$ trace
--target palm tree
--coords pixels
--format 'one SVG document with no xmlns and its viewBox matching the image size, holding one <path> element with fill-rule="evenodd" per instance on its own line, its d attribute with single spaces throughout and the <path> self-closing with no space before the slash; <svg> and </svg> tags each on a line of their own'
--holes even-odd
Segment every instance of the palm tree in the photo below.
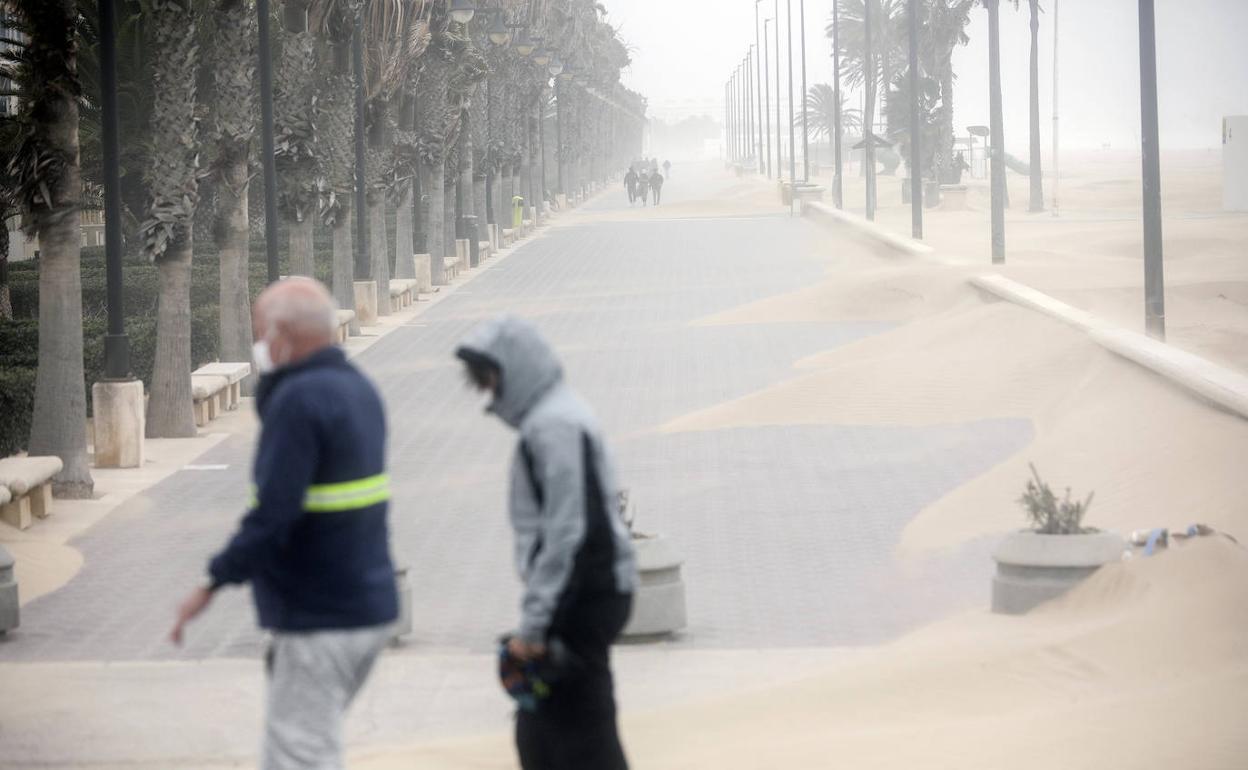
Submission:
<svg viewBox="0 0 1248 770">
<path fill-rule="evenodd" d="M 16 150 L 8 160 L 8 169 L 26 217 L 26 230 L 39 238 L 41 249 L 39 277 L 39 349 L 34 412 L 28 449 L 33 455 L 58 455 L 64 466 L 53 482 L 55 494 L 67 497 L 89 497 L 94 489 L 87 459 L 85 430 L 86 411 L 83 360 L 79 217 L 81 190 L 78 130 L 78 102 L 82 89 L 77 73 L 77 11 L 74 0 L 22 0 L 14 4 L 19 29 L 29 38 L 24 46 L 5 54 L 0 75 L 16 83 L 21 94 L 17 122 Z"/>
<path fill-rule="evenodd" d="M 942 180 L 949 177 L 953 170 L 954 112 L 954 73 L 952 63 L 954 48 L 970 42 L 965 30 L 970 23 L 972 10 L 978 5 L 978 0 L 929 0 L 923 22 L 924 34 L 920 36 L 923 67 L 930 76 L 938 82 L 940 95 L 939 128 L 934 146 L 936 171 Z"/>
<path fill-rule="evenodd" d="M 220 357 L 227 361 L 249 361 L 252 338 L 249 286 L 249 186 L 251 175 L 251 152 L 258 98 L 254 84 L 257 24 L 253 8 L 247 0 L 218 0 L 214 13 L 215 47 L 212 72 L 215 95 L 214 123 L 212 129 L 216 152 L 212 172 L 216 179 L 217 204 L 213 234 L 219 260 L 220 317 L 219 322 Z M 242 384 L 250 393 L 254 378 L 248 377 Z"/>
<path fill-rule="evenodd" d="M 836 129 L 836 99 L 832 85 L 820 83 L 810 87 L 805 100 L 809 126 L 812 136 L 815 140 L 832 138 Z M 847 106 L 847 96 L 842 92 L 841 107 L 841 129 L 843 136 L 846 131 L 861 131 L 861 110 Z M 797 115 L 794 122 L 802 120 L 801 116 Z"/>
<path fill-rule="evenodd" d="M 306 4 L 300 0 L 288 0 L 284 5 L 283 21 L 277 38 L 280 43 L 280 59 L 276 71 L 273 95 L 274 117 L 274 151 L 278 182 L 281 214 L 289 226 L 289 270 L 292 274 L 310 276 L 315 274 L 313 239 L 316 209 L 319 201 L 317 181 L 321 173 L 317 141 L 317 94 L 316 37 L 308 28 Z"/>
<path fill-rule="evenodd" d="M 8 264 L 10 243 L 8 220 L 19 213 L 20 207 L 17 186 L 7 164 L 0 164 L 0 319 L 12 319 L 12 311 L 8 273 Z M 15 152 L 18 133 L 18 123 L 6 115 L 0 115 L 0 146 L 6 155 Z"/>
<path fill-rule="evenodd" d="M 146 174 L 151 196 L 147 218 L 140 230 L 144 237 L 144 251 L 159 267 L 157 337 L 146 428 L 148 437 L 188 437 L 197 434 L 192 412 L 190 322 L 190 291 L 193 245 L 191 229 L 198 198 L 200 140 L 196 112 L 198 52 L 197 41 L 198 18 L 189 0 L 150 0 L 150 19 L 155 55 L 151 136 L 151 160 Z"/>
<path fill-rule="evenodd" d="M 886 91 L 897 70 L 904 67 L 907 53 L 906 38 L 900 25 L 904 22 L 905 0 L 900 0 L 837 0 L 840 26 L 839 42 L 841 46 L 840 56 L 844 85 L 850 88 L 864 87 L 866 100 L 866 123 L 874 127 L 877 90 L 882 83 Z M 871 11 L 872 23 L 871 31 L 872 59 L 869 73 L 864 53 L 865 41 L 865 6 L 868 1 L 872 3 Z M 832 39 L 832 29 L 830 24 L 826 30 L 827 38 Z"/>
</svg>

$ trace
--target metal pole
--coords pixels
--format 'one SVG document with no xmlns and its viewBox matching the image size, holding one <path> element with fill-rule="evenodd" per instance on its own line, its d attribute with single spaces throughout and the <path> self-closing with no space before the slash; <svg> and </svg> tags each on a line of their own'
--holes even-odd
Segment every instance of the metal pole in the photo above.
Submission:
<svg viewBox="0 0 1248 770">
<path fill-rule="evenodd" d="M 765 89 L 765 106 L 764 111 L 766 124 L 764 133 L 766 138 L 765 170 L 768 178 L 772 178 L 771 151 L 770 82 L 770 66 L 768 36 L 767 25 L 772 21 L 768 19 L 764 21 L 763 47 L 763 56 L 764 68 L 763 81 Z"/>
<path fill-rule="evenodd" d="M 555 76 L 556 102 L 556 150 L 558 190 L 559 194 L 566 194 L 562 135 L 563 89 L 561 78 Z"/>
<path fill-rule="evenodd" d="M 494 179 L 494 154 L 492 140 L 493 132 L 492 128 L 493 122 L 492 98 L 490 80 L 487 75 L 485 80 L 486 100 L 486 115 L 487 123 L 486 140 L 483 157 L 486 167 L 486 217 L 487 225 L 497 223 L 493 197 Z"/>
<path fill-rule="evenodd" d="M 776 107 L 776 153 L 777 157 L 776 170 L 776 176 L 778 180 L 783 180 L 783 135 L 781 117 L 781 86 L 780 45 L 779 30 L 780 26 L 779 5 L 779 0 L 774 0 L 775 38 L 774 36 L 776 66 L 775 73 Z"/>
<path fill-rule="evenodd" d="M 984 0 L 989 16 L 990 96 L 991 174 L 992 263 L 1003 263 L 1005 259 L 1004 220 L 1005 194 L 1005 170 L 1003 160 L 1004 148 L 1001 91 L 999 24 L 999 0 Z"/>
<path fill-rule="evenodd" d="M 755 0 L 756 43 L 754 49 L 757 55 L 755 62 L 755 90 L 757 106 L 757 116 L 758 134 L 756 146 L 759 173 L 763 174 L 766 169 L 766 162 L 763 152 L 764 105 L 761 99 L 763 88 L 763 77 L 762 72 L 765 65 L 765 57 L 760 39 L 759 16 L 759 5 L 763 0 Z"/>
<path fill-rule="evenodd" d="M 755 113 L 754 73 L 755 64 L 753 46 L 750 46 L 747 54 L 746 81 L 747 101 L 746 99 L 749 148 L 748 154 L 753 158 L 756 129 L 754 117 Z"/>
<path fill-rule="evenodd" d="M 803 148 L 804 182 L 809 182 L 810 173 L 809 162 L 809 133 L 808 120 L 807 97 L 805 34 L 804 0 L 799 0 L 801 27 L 801 71 L 802 83 L 801 96 L 803 100 L 802 109 L 803 137 Z"/>
<path fill-rule="evenodd" d="M 360 266 L 371 264 L 368 249 L 368 229 L 365 192 L 366 188 L 365 119 L 365 74 L 363 54 L 363 25 L 362 12 L 356 12 L 352 42 L 353 63 L 355 74 L 355 118 L 354 125 L 355 173 L 355 193 L 354 197 L 356 236 L 355 240 L 356 250 L 354 265 L 357 276 L 366 276 L 368 271 L 360 271 Z"/>
<path fill-rule="evenodd" d="M 864 108 L 862 118 L 864 142 L 863 155 L 863 162 L 866 172 L 865 215 L 868 220 L 874 220 L 875 208 L 875 161 L 873 141 L 873 114 L 869 114 L 864 101 Z M 864 59 L 866 63 L 864 70 L 869 81 L 864 88 L 864 99 L 867 90 L 875 90 L 875 71 L 872 47 L 872 2 L 868 0 L 864 5 Z M 874 102 L 869 112 L 874 113 Z"/>
<path fill-rule="evenodd" d="M 105 380 L 131 380 L 128 337 L 125 331 L 124 318 L 120 191 L 119 128 L 117 100 L 115 15 L 114 0 L 99 0 L 98 7 L 100 31 L 100 70 L 102 105 L 102 149 L 104 173 L 105 242 L 107 296 L 107 332 L 105 338 Z"/>
<path fill-rule="evenodd" d="M 1059 29 L 1058 22 L 1059 0 L 1053 0 L 1053 34 L 1054 38 L 1053 59 L 1053 153 L 1052 162 L 1054 175 L 1052 212 L 1053 216 L 1057 216 L 1059 198 L 1058 189 L 1060 181 L 1059 160 L 1060 156 L 1059 145 L 1059 96 L 1058 85 L 1059 79 L 1058 56 L 1058 41 Z"/>
<path fill-rule="evenodd" d="M 1143 199 L 1144 254 L 1145 270 L 1145 313 L 1146 331 L 1153 338 L 1164 341 L 1165 332 L 1163 254 L 1160 185 L 1160 165 L 1154 0 L 1139 0 L 1139 7 L 1141 122 Z"/>
<path fill-rule="evenodd" d="M 839 50 L 839 31 L 838 2 L 834 1 L 832 5 L 834 86 L 833 87 L 834 109 L 834 169 L 833 192 L 834 201 L 838 209 L 843 208 L 843 189 L 842 176 L 843 172 L 842 153 L 842 127 Z"/>
<path fill-rule="evenodd" d="M 787 28 L 788 88 L 788 107 L 790 162 L 790 213 L 792 211 L 796 196 L 796 154 L 795 131 L 795 120 L 793 98 L 792 16 L 791 11 L 792 0 L 786 0 Z"/>
<path fill-rule="evenodd" d="M 919 4 L 918 0 L 909 0 L 909 58 L 910 116 L 910 156 L 912 227 L 912 238 L 923 239 L 923 191 L 921 161 L 921 133 L 919 109 L 919 95 L 918 16 Z"/>
<path fill-rule="evenodd" d="M 272 283 L 279 279 L 277 218 L 277 188 L 275 162 L 271 44 L 269 23 L 270 15 L 270 0 L 257 0 L 259 69 L 261 114 L 262 161 L 264 184 L 265 237 L 268 281 Z"/>
</svg>

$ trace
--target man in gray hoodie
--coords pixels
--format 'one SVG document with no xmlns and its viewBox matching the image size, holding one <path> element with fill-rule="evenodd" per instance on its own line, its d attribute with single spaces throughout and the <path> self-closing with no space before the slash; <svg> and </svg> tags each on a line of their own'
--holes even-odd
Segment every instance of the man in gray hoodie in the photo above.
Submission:
<svg viewBox="0 0 1248 770">
<path fill-rule="evenodd" d="M 510 510 L 516 568 L 524 585 L 519 630 L 507 643 L 511 656 L 520 661 L 549 661 L 554 671 L 549 694 L 518 713 L 516 731 L 517 750 L 524 770 L 626 770 L 627 765 L 618 735 L 609 648 L 626 624 L 638 578 L 629 532 L 616 510 L 617 485 L 598 422 L 588 406 L 564 381 L 559 359 L 530 323 L 505 316 L 477 327 L 455 351 L 475 386 L 493 395 L 489 410 L 520 434 L 511 472 Z"/>
</svg>

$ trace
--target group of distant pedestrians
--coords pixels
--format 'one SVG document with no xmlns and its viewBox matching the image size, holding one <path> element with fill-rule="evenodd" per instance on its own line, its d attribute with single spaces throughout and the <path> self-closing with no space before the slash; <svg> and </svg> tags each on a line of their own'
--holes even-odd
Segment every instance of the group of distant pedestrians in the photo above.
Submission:
<svg viewBox="0 0 1248 770">
<path fill-rule="evenodd" d="M 625 186 L 628 194 L 630 207 L 640 200 L 643 206 L 648 205 L 651 195 L 656 206 L 660 204 L 663 185 L 670 173 L 671 163 L 665 159 L 662 165 L 663 172 L 660 174 L 658 160 L 653 158 L 634 161 L 630 166 L 624 177 Z"/>
</svg>

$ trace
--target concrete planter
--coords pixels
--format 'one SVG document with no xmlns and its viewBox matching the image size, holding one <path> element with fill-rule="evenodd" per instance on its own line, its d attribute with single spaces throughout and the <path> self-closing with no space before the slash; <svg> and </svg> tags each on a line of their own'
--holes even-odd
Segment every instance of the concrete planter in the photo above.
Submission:
<svg viewBox="0 0 1248 770">
<path fill-rule="evenodd" d="M 1088 577 L 1103 565 L 1120 561 L 1128 546 L 1120 535 L 1108 532 L 1101 532 L 1073 535 L 1057 535 L 1041 534 L 1031 531 L 1021 531 L 1009 535 L 998 545 L 993 555 L 997 568 L 992 591 L 992 612 L 1004 614 L 1023 614 L 1040 604 L 1060 596 Z"/>
<path fill-rule="evenodd" d="M 623 632 L 624 637 L 650 637 L 669 634 L 684 628 L 686 624 L 685 587 L 681 572 L 683 561 L 670 541 L 660 536 L 635 536 L 633 540 L 641 582 L 635 595 L 631 616 Z"/>
</svg>

